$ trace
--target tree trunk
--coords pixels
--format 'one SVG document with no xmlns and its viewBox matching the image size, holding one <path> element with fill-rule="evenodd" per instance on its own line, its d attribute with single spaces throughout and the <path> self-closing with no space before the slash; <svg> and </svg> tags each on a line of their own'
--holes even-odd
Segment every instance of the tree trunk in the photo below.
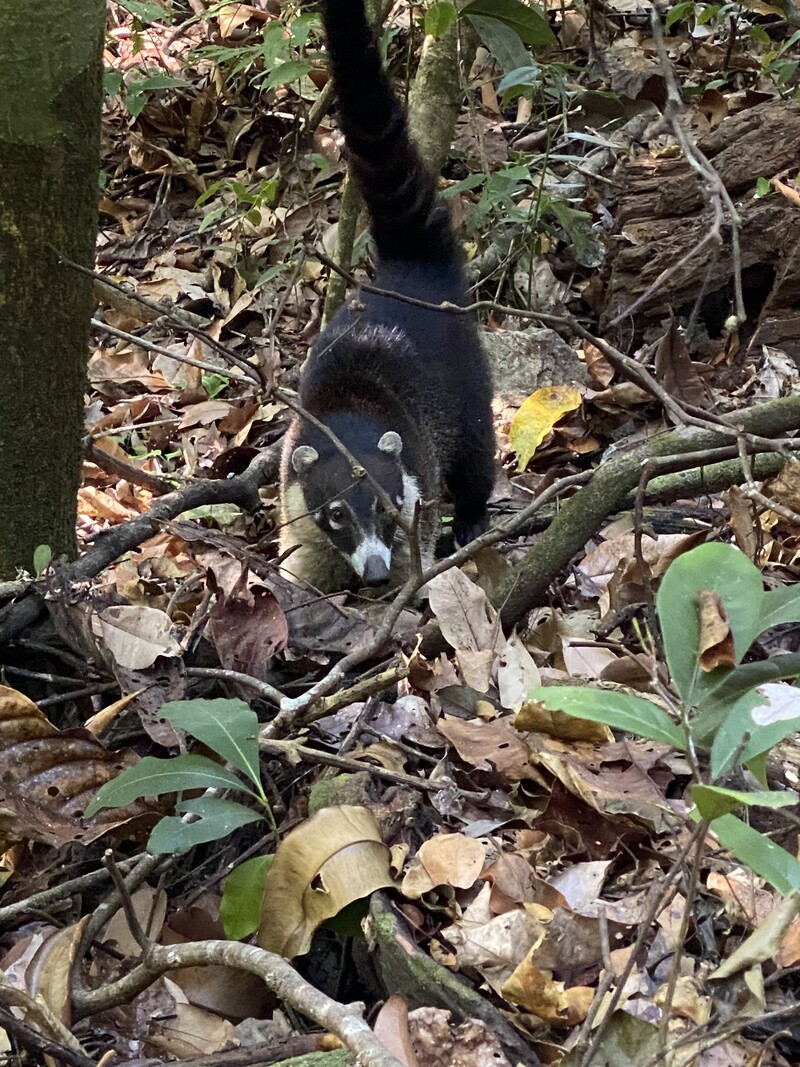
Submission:
<svg viewBox="0 0 800 1067">
<path fill-rule="evenodd" d="M 25 3 L 0 2 L 0 382 L 0 579 L 13 577 L 20 567 L 31 572 L 35 547 L 48 544 L 55 554 L 75 554 L 76 493 L 80 479 L 85 367 L 92 296 L 92 282 L 59 263 L 55 250 L 88 267 L 93 263 L 97 221 L 101 87 L 101 57 L 105 12 L 104 0 L 76 0 L 59 11 L 47 0 L 29 0 Z"/>
</svg>

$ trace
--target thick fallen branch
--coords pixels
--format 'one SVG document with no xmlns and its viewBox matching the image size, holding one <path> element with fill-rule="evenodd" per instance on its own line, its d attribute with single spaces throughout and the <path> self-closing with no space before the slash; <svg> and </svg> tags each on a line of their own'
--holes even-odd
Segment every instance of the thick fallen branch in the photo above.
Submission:
<svg viewBox="0 0 800 1067">
<path fill-rule="evenodd" d="M 107 983 L 97 989 L 76 993 L 73 1004 L 75 1018 L 81 1018 L 128 1002 L 165 973 L 187 967 L 226 966 L 246 971 L 260 977 L 270 990 L 285 1003 L 336 1035 L 346 1047 L 355 1053 L 366 1067 L 403 1067 L 378 1039 L 363 1018 L 363 1006 L 339 1004 L 309 984 L 286 959 L 257 947 L 236 942 L 210 940 L 169 946 L 149 944 L 139 965 L 118 981 Z"/>
<path fill-rule="evenodd" d="M 493 600 L 500 613 L 504 628 L 509 631 L 534 607 L 542 603 L 549 584 L 599 529 L 602 523 L 638 485 L 643 463 L 654 457 L 674 456 L 717 448 L 730 443 L 730 431 L 691 427 L 682 427 L 672 432 L 663 434 L 628 452 L 616 454 L 598 467 L 589 483 L 563 504 L 552 523 L 499 587 Z M 764 437 L 774 436 L 796 429 L 800 423 L 800 395 L 772 401 L 737 413 L 736 420 L 743 433 Z"/>
</svg>

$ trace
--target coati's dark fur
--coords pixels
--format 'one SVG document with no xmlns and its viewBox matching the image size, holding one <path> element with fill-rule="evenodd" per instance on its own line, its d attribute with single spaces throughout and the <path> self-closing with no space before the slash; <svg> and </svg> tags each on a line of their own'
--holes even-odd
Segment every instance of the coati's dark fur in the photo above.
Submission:
<svg viewBox="0 0 800 1067">
<path fill-rule="evenodd" d="M 396 503 L 407 520 L 412 520 L 417 499 L 433 503 L 420 511 L 419 537 L 423 565 L 432 560 L 439 527 L 443 482 L 454 503 L 454 535 L 463 544 L 487 528 L 486 504 L 495 478 L 490 378 L 473 319 L 469 315 L 425 309 L 392 298 L 363 293 L 359 310 L 343 306 L 315 343 L 301 380 L 299 399 L 305 409 L 330 428 Z M 466 303 L 460 253 L 445 204 L 437 197 L 435 180 L 411 143 L 405 112 L 395 97 L 382 67 L 377 43 L 367 24 L 362 0 L 323 0 L 322 9 L 332 73 L 338 96 L 341 124 L 355 173 L 369 211 L 378 255 L 375 286 L 432 303 Z M 286 436 L 281 471 L 282 511 L 281 548 L 285 571 L 324 592 L 387 581 L 394 585 L 408 577 L 409 550 L 401 531 L 386 515 L 367 479 L 355 479 L 350 464 L 321 430 L 296 416 Z"/>
</svg>

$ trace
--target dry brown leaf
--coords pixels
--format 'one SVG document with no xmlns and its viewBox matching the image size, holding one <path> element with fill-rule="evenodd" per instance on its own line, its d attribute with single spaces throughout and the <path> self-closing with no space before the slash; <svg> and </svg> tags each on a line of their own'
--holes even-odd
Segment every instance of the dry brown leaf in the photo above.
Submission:
<svg viewBox="0 0 800 1067">
<path fill-rule="evenodd" d="M 417 899 L 439 886 L 448 886 L 464 889 L 471 888 L 479 877 L 485 863 L 486 851 L 482 842 L 458 833 L 441 833 L 422 844 L 402 882 L 401 890 L 406 897 Z"/>
<path fill-rule="evenodd" d="M 129 670 L 141 670 L 151 667 L 159 656 L 176 657 L 181 655 L 181 647 L 172 635 L 172 621 L 165 611 L 143 605 L 115 605 L 105 609 L 92 619 L 92 629 L 103 641 L 106 647 L 120 666 Z"/>
<path fill-rule="evenodd" d="M 564 982 L 555 981 L 550 973 L 539 969 L 532 963 L 530 953 L 518 966 L 502 987 L 501 995 L 554 1026 L 572 1026 L 582 1022 L 594 997 L 594 988 L 578 986 L 567 989 Z"/>
<path fill-rule="evenodd" d="M 702 670 L 709 672 L 720 666 L 734 667 L 737 662 L 732 634 L 725 609 L 718 594 L 708 590 L 700 590 L 697 595 L 699 610 L 699 664 Z"/>
<path fill-rule="evenodd" d="M 518 635 L 514 632 L 500 651 L 496 675 L 497 686 L 502 706 L 513 711 L 518 711 L 532 689 L 542 684 L 540 673 L 533 658 Z"/>
<path fill-rule="evenodd" d="M 484 591 L 474 584 L 458 569 L 453 568 L 435 577 L 426 585 L 430 606 L 439 623 L 444 639 L 455 649 L 465 649 L 479 651 L 501 647 L 503 639 L 496 613 L 489 603 Z"/>
<path fill-rule="evenodd" d="M 529 773 L 529 749 L 514 727 L 513 720 L 509 717 L 488 722 L 444 716 L 436 724 L 438 730 L 456 749 L 461 759 L 473 766 L 487 768 L 491 765 L 511 780 L 518 780 Z"/>
<path fill-rule="evenodd" d="M 263 681 L 267 679 L 273 655 L 285 647 L 288 639 L 288 623 L 285 615 L 272 591 L 251 573 L 246 566 L 241 565 L 237 581 L 228 593 L 214 584 L 213 571 L 209 571 L 209 584 L 218 596 L 209 614 L 206 635 L 215 648 L 222 667 L 244 673 Z"/>
<path fill-rule="evenodd" d="M 600 743 L 613 740 L 613 732 L 603 724 L 577 718 L 566 714 L 556 709 L 549 709 L 537 701 L 526 701 L 520 709 L 515 720 L 515 728 L 520 731 L 541 733 L 564 740 L 595 742 Z"/>
<path fill-rule="evenodd" d="M 460 1067 L 511 1067 L 510 1061 L 506 1058 L 496 1034 L 483 1022 L 474 1018 L 469 1018 L 457 1024 L 451 1021 L 450 1012 L 443 1009 L 422 1006 L 409 1014 L 409 1027 L 412 1033 L 414 1046 L 421 1062 L 426 1067 L 449 1065 Z"/>
<path fill-rule="evenodd" d="M 67 1026 L 71 1026 L 72 970 L 81 936 L 90 916 L 85 916 L 79 922 L 58 930 L 46 928 L 17 943 L 0 964 L 4 978 L 14 987 L 28 993 L 32 998 L 41 997 L 56 1018 Z"/>
<path fill-rule="evenodd" d="M 624 815 L 649 824 L 659 833 L 675 825 L 674 810 L 649 773 L 661 754 L 669 752 L 667 746 L 648 741 L 618 742 L 595 747 L 575 742 L 568 747 L 551 738 L 539 734 L 529 753 L 530 762 L 544 767 L 571 792 L 597 811 L 607 814 Z"/>
<path fill-rule="evenodd" d="M 476 970 L 493 989 L 502 995 L 502 988 L 529 951 L 543 940 L 546 933 L 546 926 L 526 908 L 518 908 L 500 915 L 494 915 L 490 909 L 491 888 L 487 883 L 481 890 L 477 897 L 465 910 L 459 921 L 443 930 L 442 934 L 456 951 L 458 967 Z"/>
<path fill-rule="evenodd" d="M 418 1067 L 418 1063 L 409 1029 L 409 1015 L 407 1003 L 400 994 L 394 993 L 384 1003 L 373 1024 L 373 1030 L 388 1052 L 406 1067 Z"/>
<path fill-rule="evenodd" d="M 123 767 L 132 765 L 139 758 L 130 750 L 111 752 L 85 730 L 58 731 L 26 696 L 10 688 L 0 686 L 0 831 L 7 841 L 29 838 L 57 846 L 68 841 L 92 842 L 112 827 L 126 823 L 153 810 L 141 801 L 123 808 L 105 809 L 88 822 L 82 818 L 83 811 L 99 787 L 115 777 Z"/>
<path fill-rule="evenodd" d="M 314 932 L 321 923 L 337 914 L 347 905 L 393 883 L 389 868 L 389 850 L 383 842 L 375 816 L 366 808 L 346 805 L 321 809 L 286 836 L 279 845 L 267 878 L 258 933 L 258 942 L 261 947 L 289 958 L 304 954 L 309 950 Z"/>
<path fill-rule="evenodd" d="M 142 886 L 131 895 L 131 905 L 141 928 L 151 940 L 158 941 L 166 915 L 168 902 L 166 893 L 149 886 Z M 136 957 L 141 951 L 135 936 L 131 929 L 125 911 L 121 909 L 114 914 L 109 922 L 104 928 L 99 940 L 113 948 L 123 956 Z"/>
<path fill-rule="evenodd" d="M 678 327 L 677 321 L 673 319 L 667 332 L 662 339 L 656 352 L 655 363 L 655 373 L 658 380 L 671 395 L 678 399 L 699 407 L 707 407 L 709 399 L 708 391 L 691 359 L 686 343 Z"/>
</svg>

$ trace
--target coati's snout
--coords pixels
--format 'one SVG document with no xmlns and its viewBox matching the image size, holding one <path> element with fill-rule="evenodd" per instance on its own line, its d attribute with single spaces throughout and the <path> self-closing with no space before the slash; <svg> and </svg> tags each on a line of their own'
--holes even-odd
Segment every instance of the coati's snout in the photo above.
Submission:
<svg viewBox="0 0 800 1067">
<path fill-rule="evenodd" d="M 357 475 L 341 452 L 318 441 L 319 449 L 306 444 L 297 446 L 292 452 L 291 463 L 311 518 L 347 562 L 362 585 L 381 586 L 389 580 L 392 563 L 392 550 L 398 531 L 396 517 L 388 514 L 375 487 L 377 483 L 398 509 L 404 504 L 404 480 L 400 457 L 403 442 L 395 431 L 385 431 L 369 450 L 360 450 L 355 455 L 370 477 Z"/>
</svg>

